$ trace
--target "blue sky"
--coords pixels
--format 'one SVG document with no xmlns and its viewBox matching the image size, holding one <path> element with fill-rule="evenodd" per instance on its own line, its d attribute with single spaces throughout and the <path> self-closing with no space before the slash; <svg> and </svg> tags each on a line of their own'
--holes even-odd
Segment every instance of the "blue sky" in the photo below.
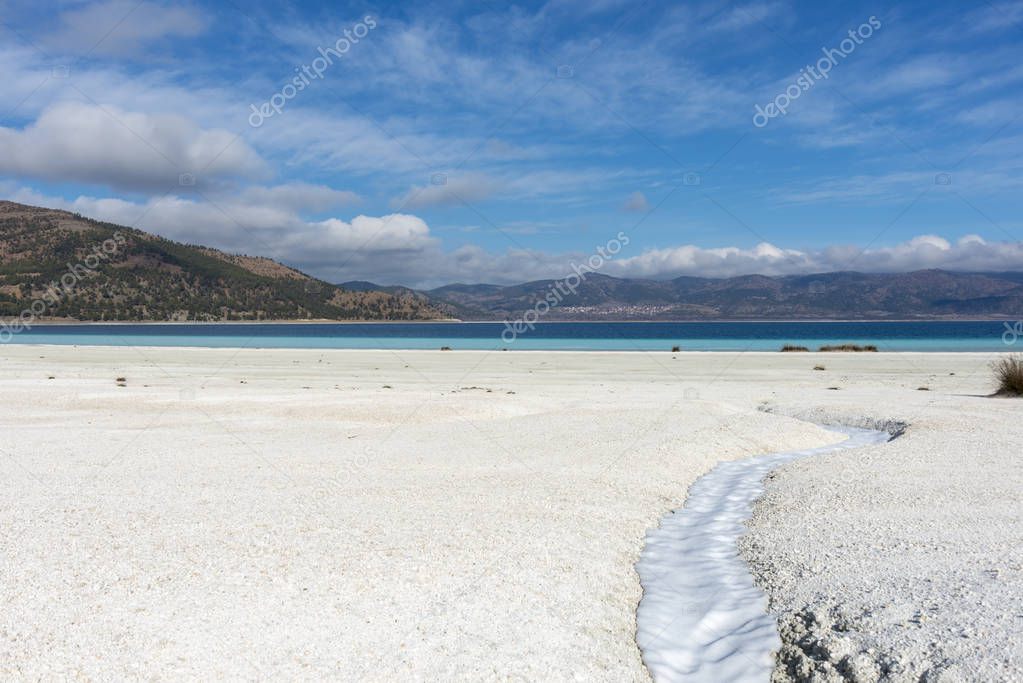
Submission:
<svg viewBox="0 0 1023 683">
<path fill-rule="evenodd" d="M 5 2 L 0 25 L 0 69 L 5 73 L 0 121 L 0 197 L 65 208 L 187 241 L 273 257 L 334 282 L 356 279 L 424 286 L 453 282 L 507 282 L 562 275 L 622 231 L 630 243 L 604 267 L 607 274 L 659 278 L 692 275 L 776 274 L 848 269 L 886 271 L 934 267 L 968 270 L 1023 269 L 1020 185 L 1023 178 L 1023 3 L 696 2 L 400 3 L 169 3 L 129 0 L 41 3 Z M 773 116 L 753 120 L 773 102 Z"/>
</svg>

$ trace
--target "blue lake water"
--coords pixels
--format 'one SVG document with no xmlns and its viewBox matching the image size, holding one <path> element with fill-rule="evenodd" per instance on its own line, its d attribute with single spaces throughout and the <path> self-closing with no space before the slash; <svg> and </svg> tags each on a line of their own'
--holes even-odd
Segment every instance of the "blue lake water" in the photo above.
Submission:
<svg viewBox="0 0 1023 683">
<path fill-rule="evenodd" d="M 16 344 L 51 344 L 74 345 L 287 348 L 424 349 L 438 349 L 444 345 L 453 349 L 566 350 L 617 350 L 628 351 L 669 350 L 675 345 L 686 351 L 778 350 L 783 344 L 797 344 L 815 349 L 821 345 L 846 343 L 873 344 L 886 351 L 1023 351 L 1023 323 L 994 321 L 937 321 L 929 322 L 625 322 L 595 323 L 561 322 L 539 323 L 513 338 L 504 323 L 424 323 L 196 324 L 111 324 L 39 325 L 11 335 L 0 326 L 0 342 Z"/>
</svg>

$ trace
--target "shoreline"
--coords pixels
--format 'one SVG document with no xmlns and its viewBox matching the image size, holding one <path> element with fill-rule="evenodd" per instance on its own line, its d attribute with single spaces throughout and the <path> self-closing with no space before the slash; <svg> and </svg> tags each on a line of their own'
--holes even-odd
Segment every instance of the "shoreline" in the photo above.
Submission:
<svg viewBox="0 0 1023 683">
<path fill-rule="evenodd" d="M 675 351 L 661 349 L 528 349 L 505 347 L 489 349 L 452 347 L 448 349 L 399 347 L 387 348 L 338 347 L 240 346 L 203 346 L 123 344 L 119 345 L 97 344 L 9 343 L 0 343 L 0 348 L 63 348 L 96 350 L 109 349 L 136 349 L 150 351 L 163 351 L 179 349 L 185 351 L 243 351 L 266 352 L 320 352 L 405 353 L 483 354 L 504 353 L 553 354 L 566 355 L 580 354 L 587 356 L 602 354 L 617 355 L 648 355 L 663 356 L 748 355 L 772 357 L 780 355 L 799 358 L 854 356 L 881 357 L 895 355 L 909 355 L 996 356 L 1006 353 L 1019 353 L 1019 350 L 1009 349 L 1004 351 L 986 350 L 965 350 L 961 351 L 943 350 L 926 351 L 920 350 L 879 350 L 875 352 L 850 352 L 836 351 L 826 352 L 814 350 L 802 352 L 785 352 L 778 350 L 706 350 L 686 349 Z"/>
<path fill-rule="evenodd" d="M 534 324 L 539 325 L 556 323 L 561 324 L 679 324 L 756 323 L 779 324 L 883 323 L 1016 322 L 1020 317 L 1007 315 L 976 318 L 839 318 L 801 319 L 691 319 L 665 320 L 651 319 L 575 320 L 545 319 Z M 402 320 L 347 320 L 313 319 L 225 321 L 83 321 L 79 320 L 57 321 L 34 321 L 31 326 L 75 326 L 79 325 L 94 326 L 119 325 L 179 325 L 183 326 L 224 325 L 328 324 L 346 325 L 351 324 L 438 324 L 442 323 L 502 325 L 509 321 L 499 319 L 489 320 L 465 320 L 454 318 Z M 0 318 L 0 324 L 19 323 L 19 318 Z"/>
</svg>

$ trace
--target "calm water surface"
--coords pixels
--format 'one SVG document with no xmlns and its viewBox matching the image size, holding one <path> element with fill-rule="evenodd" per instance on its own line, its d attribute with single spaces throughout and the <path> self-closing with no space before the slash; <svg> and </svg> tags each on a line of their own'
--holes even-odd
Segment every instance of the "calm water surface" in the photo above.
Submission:
<svg viewBox="0 0 1023 683">
<path fill-rule="evenodd" d="M 816 349 L 819 345 L 845 343 L 874 344 L 884 351 L 1023 351 L 1023 323 L 992 321 L 933 322 L 622 322 L 602 323 L 554 322 L 542 323 L 513 338 L 503 323 L 201 324 L 122 324 L 40 325 L 13 335 L 0 334 L 0 339 L 13 344 L 38 344 L 135 346 L 398 349 L 437 349 L 445 345 L 455 349 L 561 350 L 669 350 L 673 346 L 700 351 L 777 350 L 784 344 L 797 344 Z"/>
</svg>

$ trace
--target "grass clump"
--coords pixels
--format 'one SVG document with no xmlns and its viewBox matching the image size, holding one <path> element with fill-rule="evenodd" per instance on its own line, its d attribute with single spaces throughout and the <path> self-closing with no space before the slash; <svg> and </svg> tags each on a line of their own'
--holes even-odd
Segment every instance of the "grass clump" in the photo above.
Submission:
<svg viewBox="0 0 1023 683">
<path fill-rule="evenodd" d="M 819 347 L 819 351 L 824 352 L 877 352 L 878 350 L 877 345 L 867 345 L 843 344 L 841 345 L 827 345 Z"/>
<path fill-rule="evenodd" d="M 807 352 L 810 350 L 804 346 L 800 346 L 796 345 L 786 344 L 781 349 L 782 352 Z"/>
<path fill-rule="evenodd" d="M 1004 396 L 1023 397 L 1023 355 L 1009 355 L 994 361 L 991 365 L 997 384 L 996 396 Z"/>
</svg>

